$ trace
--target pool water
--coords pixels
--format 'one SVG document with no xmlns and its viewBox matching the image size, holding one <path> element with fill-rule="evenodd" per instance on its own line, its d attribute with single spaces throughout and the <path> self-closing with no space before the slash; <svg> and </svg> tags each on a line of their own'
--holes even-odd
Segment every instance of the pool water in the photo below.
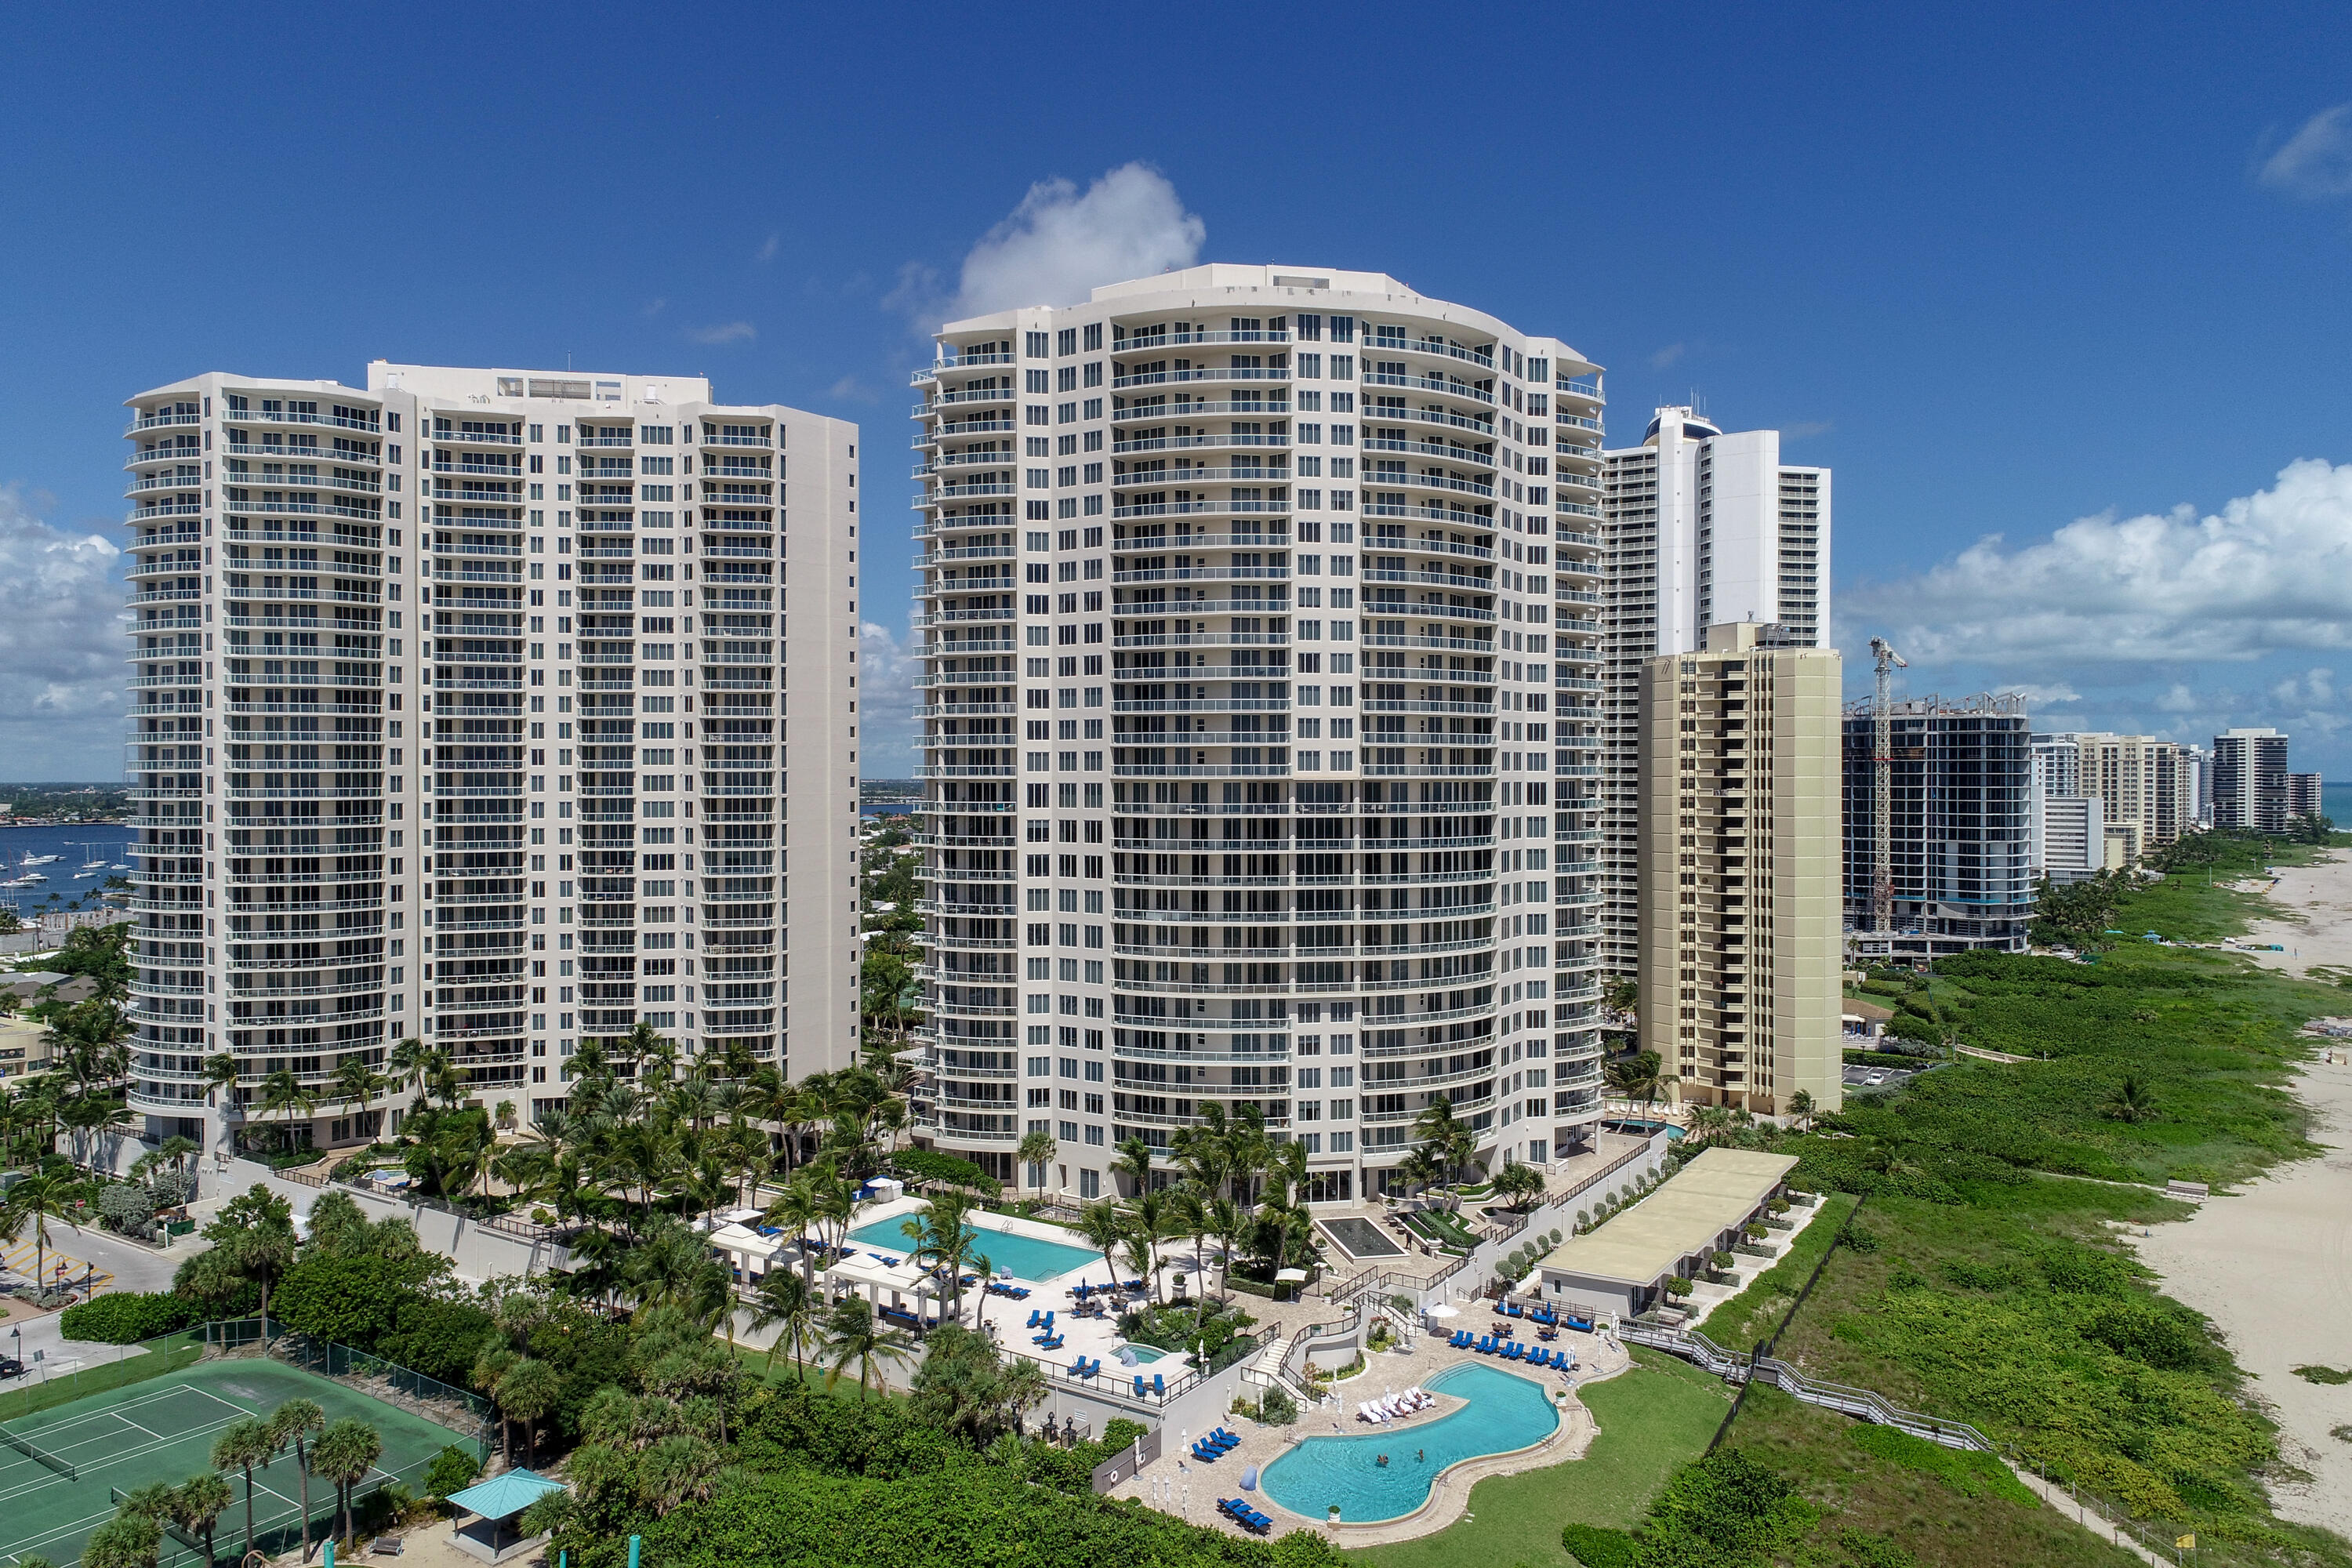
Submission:
<svg viewBox="0 0 2352 1568">
<path fill-rule="evenodd" d="M 1378 1391 L 1341 1394 L 1356 1434 L 1307 1437 L 1266 1466 L 1260 1482 L 1267 1496 L 1296 1514 L 1319 1520 L 1336 1503 L 1345 1523 L 1374 1522 L 1411 1514 L 1427 1500 L 1434 1478 L 1447 1467 L 1470 1458 L 1528 1447 L 1554 1432 L 1559 1419 L 1545 1386 L 1495 1366 L 1467 1362 L 1439 1373 L 1423 1386 L 1466 1401 L 1461 1408 L 1433 1422 L 1370 1430 L 1353 1421 L 1353 1406 Z M 1382 1453 L 1389 1457 L 1385 1468 L 1376 1462 Z"/>
<path fill-rule="evenodd" d="M 1089 1248 L 1051 1242 L 986 1226 L 968 1227 L 977 1253 L 986 1256 L 994 1269 L 1041 1284 L 1091 1265 L 1102 1267 L 1102 1255 Z M 871 1250 L 903 1258 L 911 1251 L 911 1242 L 900 1227 L 912 1215 L 874 1222 L 848 1232 L 849 1239 Z"/>
</svg>

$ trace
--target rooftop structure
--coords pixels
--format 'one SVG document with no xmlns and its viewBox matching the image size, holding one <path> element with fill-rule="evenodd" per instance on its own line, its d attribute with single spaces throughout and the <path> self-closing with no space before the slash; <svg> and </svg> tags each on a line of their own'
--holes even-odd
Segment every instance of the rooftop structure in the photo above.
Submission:
<svg viewBox="0 0 2352 1568">
<path fill-rule="evenodd" d="M 1646 1197 L 1598 1227 L 1563 1241 L 1538 1263 L 1544 1294 L 1627 1315 L 1652 1306 L 1666 1278 L 1685 1273 L 1713 1252 L 1727 1246 L 1780 1188 L 1798 1157 L 1716 1146 L 1703 1151 Z"/>
</svg>

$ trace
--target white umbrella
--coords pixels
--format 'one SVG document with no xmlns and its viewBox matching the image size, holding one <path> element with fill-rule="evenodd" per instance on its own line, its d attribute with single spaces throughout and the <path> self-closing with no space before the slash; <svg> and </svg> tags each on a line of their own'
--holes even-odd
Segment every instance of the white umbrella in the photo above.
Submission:
<svg viewBox="0 0 2352 1568">
<path fill-rule="evenodd" d="M 1460 1310 L 1447 1303 L 1439 1303 L 1424 1309 L 1424 1315 L 1433 1318 L 1449 1318 L 1460 1315 Z"/>
</svg>

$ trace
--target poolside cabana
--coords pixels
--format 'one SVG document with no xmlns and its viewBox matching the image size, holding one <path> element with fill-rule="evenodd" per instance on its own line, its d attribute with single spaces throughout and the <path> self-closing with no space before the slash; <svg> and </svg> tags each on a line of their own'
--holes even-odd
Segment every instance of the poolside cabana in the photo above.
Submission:
<svg viewBox="0 0 2352 1568">
<path fill-rule="evenodd" d="M 1705 1150 L 1642 1201 L 1590 1232 L 1569 1238 L 1538 1263 L 1544 1298 L 1590 1310 L 1632 1317 L 1657 1304 L 1667 1278 L 1693 1273 L 1713 1252 L 1731 1247 L 1746 1224 L 1759 1215 L 1797 1163 L 1796 1157 L 1718 1147 Z"/>
<path fill-rule="evenodd" d="M 459 1550 L 493 1565 L 533 1550 L 549 1540 L 548 1534 L 523 1535 L 513 1521 L 544 1495 L 567 1489 L 564 1484 L 518 1468 L 450 1495 L 446 1500 L 461 1516 L 453 1529 L 452 1542 Z"/>
</svg>

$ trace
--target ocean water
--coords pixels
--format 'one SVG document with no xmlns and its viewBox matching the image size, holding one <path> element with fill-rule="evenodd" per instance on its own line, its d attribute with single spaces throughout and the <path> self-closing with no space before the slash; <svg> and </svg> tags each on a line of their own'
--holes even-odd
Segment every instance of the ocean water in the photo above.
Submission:
<svg viewBox="0 0 2352 1568">
<path fill-rule="evenodd" d="M 118 863 L 130 863 L 128 848 L 135 837 L 135 829 L 101 824 L 85 826 L 0 827 L 0 880 L 11 879 L 36 869 L 47 879 L 23 888 L 0 888 L 0 900 L 22 915 L 72 904 L 85 895 L 96 893 L 109 875 L 125 875 L 111 868 Z M 101 855 L 106 865 L 89 877 L 77 877 L 91 856 Z M 58 860 L 34 868 L 22 867 L 26 857 L 58 855 Z M 53 906 L 48 900 L 52 892 L 61 895 L 61 903 Z"/>
<path fill-rule="evenodd" d="M 2343 830 L 2352 831 L 2352 783 L 2338 783 L 2322 780 L 2322 811 Z"/>
</svg>

